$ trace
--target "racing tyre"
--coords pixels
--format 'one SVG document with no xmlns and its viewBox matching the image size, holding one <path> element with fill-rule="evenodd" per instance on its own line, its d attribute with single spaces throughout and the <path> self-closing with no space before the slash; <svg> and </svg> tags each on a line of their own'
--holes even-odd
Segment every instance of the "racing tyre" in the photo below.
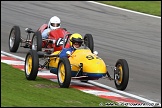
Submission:
<svg viewBox="0 0 162 108">
<path fill-rule="evenodd" d="M 38 55 L 36 50 L 29 50 L 29 51 L 26 56 L 24 69 L 25 71 L 25 75 L 27 80 L 35 80 L 37 76 L 39 64 L 39 60 Z"/>
<path fill-rule="evenodd" d="M 124 59 L 120 59 L 116 62 L 116 66 L 115 64 L 116 68 L 116 70 L 114 70 L 114 81 L 115 85 L 118 90 L 125 90 L 127 86 L 129 78 L 129 68 L 126 60 Z"/>
<path fill-rule="evenodd" d="M 68 59 L 69 58 L 63 57 L 65 58 L 60 58 L 60 59 L 57 70 L 57 77 L 59 85 L 61 88 L 68 88 L 70 84 L 71 80 L 71 68 L 70 63 Z"/>
<path fill-rule="evenodd" d="M 32 45 L 31 49 L 33 50 L 42 51 L 42 39 L 41 32 L 40 31 L 36 31 L 33 36 L 32 39 Z"/>
<path fill-rule="evenodd" d="M 90 49 L 93 54 L 94 47 L 94 43 L 93 38 L 91 34 L 85 34 L 84 39 L 84 43 L 89 49 L 90 47 Z"/>
<path fill-rule="evenodd" d="M 9 48 L 10 52 L 16 52 L 18 50 L 19 44 L 21 40 L 20 36 L 21 38 L 21 34 L 19 26 L 13 26 L 10 32 L 8 44 L 9 44 Z"/>
</svg>

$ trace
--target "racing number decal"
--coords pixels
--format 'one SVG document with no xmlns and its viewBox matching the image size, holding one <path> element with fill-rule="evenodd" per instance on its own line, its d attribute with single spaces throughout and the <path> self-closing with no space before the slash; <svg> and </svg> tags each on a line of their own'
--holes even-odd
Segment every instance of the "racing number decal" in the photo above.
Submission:
<svg viewBox="0 0 162 108">
<path fill-rule="evenodd" d="M 85 57 L 89 60 L 91 60 L 95 58 L 91 55 L 89 55 Z"/>
<path fill-rule="evenodd" d="M 95 58 L 91 55 L 89 55 L 85 57 L 89 60 L 91 60 Z M 102 58 L 96 57 L 96 59 L 100 59 Z"/>
<path fill-rule="evenodd" d="M 63 45 L 63 40 L 64 42 L 63 38 L 59 38 L 56 43 L 56 46 L 60 46 Z M 65 41 L 66 43 L 66 38 Z"/>
</svg>

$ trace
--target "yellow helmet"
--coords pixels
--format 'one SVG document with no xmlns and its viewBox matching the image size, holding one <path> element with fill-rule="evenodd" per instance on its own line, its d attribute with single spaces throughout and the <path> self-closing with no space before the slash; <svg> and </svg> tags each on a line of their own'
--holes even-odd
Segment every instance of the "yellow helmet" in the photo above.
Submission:
<svg viewBox="0 0 162 108">
<path fill-rule="evenodd" d="M 78 42 L 79 44 L 80 42 L 80 46 L 82 44 L 83 40 L 82 36 L 80 34 L 76 33 L 75 33 L 71 35 L 70 38 L 70 44 L 72 47 L 72 43 Z"/>
</svg>

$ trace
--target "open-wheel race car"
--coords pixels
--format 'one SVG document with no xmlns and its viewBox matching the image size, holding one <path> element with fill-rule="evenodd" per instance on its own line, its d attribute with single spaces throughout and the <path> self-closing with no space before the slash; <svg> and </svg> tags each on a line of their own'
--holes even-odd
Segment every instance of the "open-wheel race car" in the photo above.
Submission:
<svg viewBox="0 0 162 108">
<path fill-rule="evenodd" d="M 67 53 L 68 57 L 59 58 L 61 57 L 59 55 L 62 50 L 58 51 L 54 51 L 53 53 L 49 54 L 46 52 L 33 50 L 31 49 L 26 55 L 24 68 L 25 72 L 25 76 L 27 80 L 35 80 L 39 71 L 44 69 L 44 68 L 50 71 L 50 73 L 56 74 L 60 88 L 66 88 L 70 87 L 71 79 L 81 80 L 80 81 L 84 82 L 88 82 L 88 80 L 97 80 L 100 78 L 107 78 L 110 80 L 114 80 L 115 85 L 118 90 L 125 90 L 127 86 L 129 78 L 129 68 L 126 60 L 124 59 L 118 59 L 115 65 L 115 66 L 106 65 L 104 61 L 98 56 L 98 52 L 96 51 L 93 52 L 94 42 L 93 44 L 93 39 L 92 35 L 87 35 L 85 36 L 84 37 L 84 41 L 81 47 L 73 52 L 74 53 Z M 63 39 L 63 48 L 65 47 L 68 42 L 69 38 L 72 34 L 66 34 Z M 112 78 L 108 71 L 108 67 L 110 67 L 113 71 L 113 75 L 114 77 Z"/>
<path fill-rule="evenodd" d="M 20 28 L 19 26 L 13 26 L 11 30 L 9 35 L 9 39 L 8 43 L 10 52 L 17 52 L 18 49 L 20 45 L 20 47 L 28 48 L 39 51 L 44 51 L 50 53 L 52 53 L 54 51 L 58 51 L 62 49 L 64 35 L 71 33 L 67 31 L 66 28 L 59 28 L 55 30 L 51 30 L 47 39 L 42 38 L 42 37 L 41 33 L 47 28 L 47 24 L 43 24 L 42 26 L 35 31 L 30 28 L 26 28 L 25 30 L 27 34 L 26 40 L 21 37 L 21 33 Z M 69 44 L 68 44 L 64 47 L 69 47 Z M 85 35 L 89 35 L 91 34 L 87 34 Z M 31 36 L 32 34 L 32 38 Z"/>
</svg>

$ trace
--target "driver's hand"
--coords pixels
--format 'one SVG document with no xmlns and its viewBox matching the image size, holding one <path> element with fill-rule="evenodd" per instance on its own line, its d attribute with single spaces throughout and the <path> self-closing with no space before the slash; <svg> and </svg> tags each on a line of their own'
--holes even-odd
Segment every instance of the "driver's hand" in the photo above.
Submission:
<svg viewBox="0 0 162 108">
<path fill-rule="evenodd" d="M 48 31 L 47 35 L 49 36 L 50 31 L 49 33 Z"/>
<path fill-rule="evenodd" d="M 47 34 L 49 37 L 50 30 L 49 30 Z"/>
<path fill-rule="evenodd" d="M 71 55 L 71 52 L 69 51 L 66 52 L 67 55 Z"/>
</svg>

